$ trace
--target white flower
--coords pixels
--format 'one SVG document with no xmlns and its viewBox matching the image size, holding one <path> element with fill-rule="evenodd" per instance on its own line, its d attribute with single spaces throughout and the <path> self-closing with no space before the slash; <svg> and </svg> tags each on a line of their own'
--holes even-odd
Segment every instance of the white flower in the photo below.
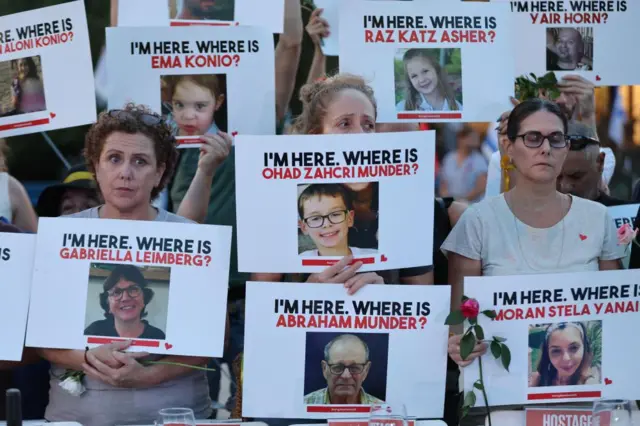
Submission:
<svg viewBox="0 0 640 426">
<path fill-rule="evenodd" d="M 69 393 L 74 396 L 81 396 L 86 390 L 82 383 L 77 378 L 73 377 L 67 377 L 64 381 L 59 382 L 59 386 Z"/>
</svg>

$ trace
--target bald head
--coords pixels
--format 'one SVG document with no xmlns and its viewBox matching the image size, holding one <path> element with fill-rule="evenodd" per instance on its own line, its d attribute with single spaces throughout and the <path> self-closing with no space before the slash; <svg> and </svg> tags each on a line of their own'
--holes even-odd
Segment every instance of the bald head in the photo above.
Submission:
<svg viewBox="0 0 640 426">
<path fill-rule="evenodd" d="M 556 45 L 557 52 L 560 62 L 567 64 L 571 63 L 575 68 L 584 55 L 584 43 L 581 35 L 579 31 L 573 28 L 563 28 L 559 30 Z"/>
<path fill-rule="evenodd" d="M 350 334 L 342 334 L 331 340 L 325 347 L 324 353 L 325 361 L 330 362 L 332 358 L 330 357 L 337 352 L 341 352 L 345 349 L 355 352 L 361 352 L 363 356 L 363 362 L 367 362 L 369 359 L 369 349 L 365 342 L 357 336 Z"/>
<path fill-rule="evenodd" d="M 605 154 L 601 152 L 598 144 L 590 143 L 579 149 L 570 150 L 564 162 L 562 171 L 558 177 L 557 182 L 557 188 L 560 192 L 567 193 L 587 199 L 591 200 L 595 200 L 600 196 L 599 184 L 602 178 L 602 174 L 604 166 Z M 568 135 L 575 137 L 583 137 L 597 140 L 597 136 L 594 128 L 572 120 L 568 127 Z"/>
</svg>

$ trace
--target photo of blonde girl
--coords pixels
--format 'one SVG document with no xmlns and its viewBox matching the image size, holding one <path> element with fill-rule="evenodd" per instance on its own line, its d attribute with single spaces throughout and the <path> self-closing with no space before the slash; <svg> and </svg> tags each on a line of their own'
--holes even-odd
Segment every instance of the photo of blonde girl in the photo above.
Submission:
<svg viewBox="0 0 640 426">
<path fill-rule="evenodd" d="M 462 103 L 461 54 L 460 49 L 399 49 L 394 59 L 394 65 L 396 100 L 396 111 L 462 111 Z"/>
<path fill-rule="evenodd" d="M 162 103 L 163 114 L 174 128 L 175 136 L 200 136 L 208 134 L 217 134 L 219 130 L 225 131 L 227 123 L 225 103 L 226 97 L 226 77 L 223 73 L 219 75 L 173 75 L 161 77 Z"/>
</svg>

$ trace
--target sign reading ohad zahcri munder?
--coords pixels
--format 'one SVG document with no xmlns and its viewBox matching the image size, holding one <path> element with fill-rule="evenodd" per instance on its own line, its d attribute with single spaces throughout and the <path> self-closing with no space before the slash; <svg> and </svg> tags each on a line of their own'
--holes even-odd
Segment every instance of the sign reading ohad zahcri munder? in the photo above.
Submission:
<svg viewBox="0 0 640 426">
<path fill-rule="evenodd" d="M 487 336 L 504 337 L 512 355 L 512 361 L 508 372 L 489 354 L 484 356 L 483 369 L 490 405 L 497 406 L 510 404 L 587 401 L 602 398 L 640 398 L 640 392 L 636 385 L 640 378 L 640 373 L 627 367 L 634 364 L 640 349 L 640 341 L 629 335 L 627 330 L 633 330 L 640 326 L 640 277 L 634 270 L 621 270 L 537 275 L 465 278 L 465 295 L 478 300 L 481 310 L 493 309 L 497 312 L 495 320 L 479 319 Z M 479 376 L 478 363 L 474 362 L 464 370 L 465 389 L 470 390 Z"/>
</svg>

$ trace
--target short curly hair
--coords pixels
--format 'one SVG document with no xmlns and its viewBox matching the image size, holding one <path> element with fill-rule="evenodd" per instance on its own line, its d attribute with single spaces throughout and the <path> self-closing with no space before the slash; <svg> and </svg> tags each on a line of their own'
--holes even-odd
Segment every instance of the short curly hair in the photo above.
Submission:
<svg viewBox="0 0 640 426">
<path fill-rule="evenodd" d="M 300 88 L 300 98 L 303 108 L 302 112 L 296 119 L 293 125 L 293 133 L 298 134 L 321 134 L 324 120 L 328 106 L 334 97 L 343 90 L 351 89 L 356 90 L 364 94 L 371 102 L 374 108 L 375 119 L 377 116 L 377 106 L 373 90 L 362 77 L 345 73 L 341 73 L 325 79 L 321 79 L 305 85 Z"/>
<path fill-rule="evenodd" d="M 141 133 L 153 140 L 157 163 L 157 165 L 165 165 L 165 170 L 159 184 L 151 191 L 151 199 L 155 199 L 160 192 L 165 188 L 172 176 L 178 160 L 178 155 L 175 138 L 171 127 L 161 116 L 145 106 L 129 103 L 121 110 L 114 110 L 106 111 L 100 114 L 96 123 L 92 125 L 86 135 L 85 141 L 84 156 L 89 172 L 96 176 L 96 166 L 99 162 L 106 139 L 114 132 L 121 132 L 129 134 Z"/>
</svg>

